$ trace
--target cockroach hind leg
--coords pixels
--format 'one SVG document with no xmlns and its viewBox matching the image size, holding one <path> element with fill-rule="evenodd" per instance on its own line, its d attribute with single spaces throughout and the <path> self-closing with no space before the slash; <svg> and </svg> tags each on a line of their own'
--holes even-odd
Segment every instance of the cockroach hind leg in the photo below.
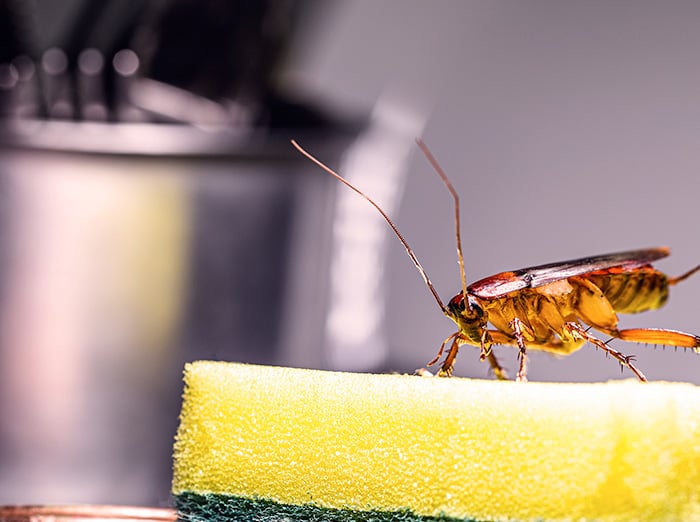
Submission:
<svg viewBox="0 0 700 522">
<path fill-rule="evenodd" d="M 634 356 L 627 356 L 614 349 L 605 342 L 594 336 L 584 329 L 582 325 L 577 322 L 569 322 L 565 323 L 566 330 L 575 338 L 584 339 L 599 348 L 605 351 L 605 353 L 613 357 L 623 366 L 628 368 L 637 376 L 640 381 L 646 382 L 647 378 L 639 369 L 634 366 Z M 616 335 L 616 338 L 623 338 Z"/>
<path fill-rule="evenodd" d="M 679 331 L 666 329 L 650 328 L 637 328 L 635 329 L 626 329 L 615 332 L 611 332 L 615 337 L 625 341 L 647 344 L 678 347 L 691 349 L 696 353 L 700 353 L 700 336 Z"/>
</svg>

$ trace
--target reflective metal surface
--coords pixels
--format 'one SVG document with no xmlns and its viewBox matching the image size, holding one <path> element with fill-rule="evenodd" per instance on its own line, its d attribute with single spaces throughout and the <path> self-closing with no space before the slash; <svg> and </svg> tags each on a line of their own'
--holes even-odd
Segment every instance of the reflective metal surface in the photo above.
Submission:
<svg viewBox="0 0 700 522">
<path fill-rule="evenodd" d="M 173 521 L 178 519 L 175 510 L 164 508 L 156 508 L 125 506 L 99 505 L 73 505 L 71 506 L 0 506 L 0 522 L 42 522 L 96 521 L 132 521 L 136 520 L 143 521 Z"/>
</svg>

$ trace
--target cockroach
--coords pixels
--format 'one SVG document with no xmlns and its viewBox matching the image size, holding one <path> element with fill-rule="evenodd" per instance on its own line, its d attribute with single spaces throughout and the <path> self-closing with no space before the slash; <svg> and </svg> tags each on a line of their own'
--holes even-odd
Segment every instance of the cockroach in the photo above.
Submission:
<svg viewBox="0 0 700 522">
<path fill-rule="evenodd" d="M 660 308 L 667 300 L 670 287 L 684 280 L 700 270 L 700 265 L 677 277 L 669 277 L 652 266 L 653 262 L 670 255 L 667 247 L 650 248 L 589 257 L 499 273 L 467 285 L 461 242 L 459 196 L 447 176 L 423 141 L 417 138 L 417 144 L 452 196 L 454 204 L 455 233 L 462 289 L 445 305 L 415 254 L 396 226 L 375 201 L 291 140 L 293 146 L 303 155 L 368 201 L 384 218 L 405 249 L 443 313 L 457 324 L 458 330 L 443 341 L 436 356 L 427 366 L 437 364 L 450 345 L 437 373 L 441 376 L 451 376 L 459 347 L 466 344 L 480 348 L 480 360 L 488 360 L 497 379 L 508 379 L 507 374 L 494 355 L 492 345 L 507 345 L 519 349 L 519 366 L 515 380 L 527 381 L 527 350 L 540 350 L 559 355 L 571 354 L 588 342 L 611 356 L 643 381 L 648 379 L 634 364 L 634 357 L 621 353 L 608 344 L 613 339 L 641 343 L 689 348 L 700 354 L 700 336 L 669 329 L 651 328 L 618 329 L 618 313 L 629 314 Z M 591 327 L 611 338 L 605 341 L 590 333 Z"/>
</svg>

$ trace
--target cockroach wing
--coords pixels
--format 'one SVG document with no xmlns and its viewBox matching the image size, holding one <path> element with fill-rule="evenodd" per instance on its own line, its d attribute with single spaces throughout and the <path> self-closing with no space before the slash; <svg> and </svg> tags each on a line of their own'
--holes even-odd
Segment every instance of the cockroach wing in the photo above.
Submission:
<svg viewBox="0 0 700 522">
<path fill-rule="evenodd" d="M 538 287 L 564 279 L 614 267 L 623 267 L 631 269 L 643 266 L 669 255 L 670 251 L 667 247 L 652 248 L 608 254 L 555 263 L 541 265 L 512 271 L 504 272 L 482 279 L 468 286 L 468 293 L 483 299 L 493 299 L 501 297 L 509 293 L 525 289 Z"/>
</svg>

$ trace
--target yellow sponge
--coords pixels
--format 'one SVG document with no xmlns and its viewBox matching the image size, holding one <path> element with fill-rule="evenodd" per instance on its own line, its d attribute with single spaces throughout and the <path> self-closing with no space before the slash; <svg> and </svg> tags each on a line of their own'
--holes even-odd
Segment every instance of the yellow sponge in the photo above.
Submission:
<svg viewBox="0 0 700 522">
<path fill-rule="evenodd" d="M 207 502 L 223 519 L 275 520 L 275 511 L 284 514 L 276 519 L 357 520 L 485 520 L 700 521 L 700 388 L 688 384 L 623 382 L 600 384 L 526 383 L 344 373 L 215 362 L 198 362 L 186 365 L 184 401 L 175 446 L 173 493 L 183 511 Z M 270 516 L 244 517 L 234 510 L 263 510 Z"/>
</svg>

